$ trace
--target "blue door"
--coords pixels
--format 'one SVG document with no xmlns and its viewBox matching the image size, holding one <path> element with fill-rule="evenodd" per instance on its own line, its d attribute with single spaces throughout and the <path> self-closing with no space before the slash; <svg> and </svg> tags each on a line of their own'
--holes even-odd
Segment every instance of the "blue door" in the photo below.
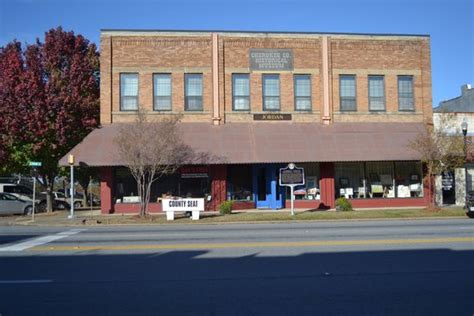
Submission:
<svg viewBox="0 0 474 316">
<path fill-rule="evenodd" d="M 279 172 L 279 166 L 271 164 L 264 165 L 253 165 L 253 181 L 254 201 L 256 201 L 256 207 L 258 208 L 279 209 L 283 207 L 284 195 L 284 188 L 280 187 L 278 178 Z"/>
</svg>

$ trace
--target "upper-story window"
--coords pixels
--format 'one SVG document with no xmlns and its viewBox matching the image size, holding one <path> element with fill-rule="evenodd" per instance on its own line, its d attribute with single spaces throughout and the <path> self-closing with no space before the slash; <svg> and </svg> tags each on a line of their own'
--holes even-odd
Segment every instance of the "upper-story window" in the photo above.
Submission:
<svg viewBox="0 0 474 316">
<path fill-rule="evenodd" d="M 369 75 L 368 78 L 369 102 L 369 111 L 385 111 L 385 95 L 384 80 L 384 76 L 380 75 Z"/>
<path fill-rule="evenodd" d="M 203 111 L 203 89 L 202 74 L 185 74 L 185 111 Z"/>
<path fill-rule="evenodd" d="M 121 111 L 134 111 L 138 110 L 138 73 L 120 73 L 120 107 Z"/>
<path fill-rule="evenodd" d="M 249 74 L 232 74 L 232 82 L 233 104 L 233 111 L 250 111 L 250 91 Z"/>
<path fill-rule="evenodd" d="M 311 100 L 311 75 L 295 75 L 294 78 L 295 110 L 308 111 L 312 109 Z"/>
<path fill-rule="evenodd" d="M 414 105 L 413 88 L 413 76 L 409 76 L 403 75 L 405 76 L 398 76 L 398 93 L 399 111 L 415 111 Z"/>
<path fill-rule="evenodd" d="M 280 80 L 278 74 L 264 74 L 262 78 L 263 80 L 263 111 L 280 111 Z"/>
<path fill-rule="evenodd" d="M 171 74 L 153 74 L 154 88 L 154 111 L 168 111 L 172 109 L 172 101 Z"/>
<path fill-rule="evenodd" d="M 356 100 L 356 75 L 340 75 L 339 80 L 340 78 L 340 111 L 357 111 Z"/>
</svg>

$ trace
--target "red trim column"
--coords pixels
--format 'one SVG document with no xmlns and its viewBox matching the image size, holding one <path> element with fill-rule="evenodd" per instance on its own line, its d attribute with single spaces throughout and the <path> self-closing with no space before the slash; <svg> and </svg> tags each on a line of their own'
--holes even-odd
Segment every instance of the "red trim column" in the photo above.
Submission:
<svg viewBox="0 0 474 316">
<path fill-rule="evenodd" d="M 210 171 L 209 171 L 211 179 L 211 202 L 209 206 L 209 210 L 217 211 L 219 209 L 219 205 L 226 200 L 226 196 L 227 192 L 226 188 L 227 170 L 227 165 L 214 165 L 210 167 Z"/>
<path fill-rule="evenodd" d="M 320 208 L 335 208 L 335 196 L 334 173 L 334 162 L 321 162 L 320 165 L 320 177 L 321 175 L 320 185 L 321 203 Z"/>
<path fill-rule="evenodd" d="M 101 214 L 108 214 L 113 213 L 114 208 L 113 207 L 113 188 L 114 184 L 113 173 L 113 167 L 100 167 L 100 184 L 101 206 Z"/>
</svg>

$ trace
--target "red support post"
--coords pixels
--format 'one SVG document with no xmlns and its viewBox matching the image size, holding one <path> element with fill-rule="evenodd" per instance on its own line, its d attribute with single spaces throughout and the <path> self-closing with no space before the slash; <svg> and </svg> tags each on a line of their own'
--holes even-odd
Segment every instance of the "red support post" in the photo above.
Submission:
<svg viewBox="0 0 474 316">
<path fill-rule="evenodd" d="M 210 170 L 211 184 L 211 202 L 208 209 L 212 210 L 217 211 L 220 204 L 226 200 L 227 188 L 226 189 L 227 169 L 227 165 L 214 165 L 210 166 Z"/>
<path fill-rule="evenodd" d="M 334 171 L 334 162 L 321 162 L 320 165 L 320 174 L 321 178 L 320 182 L 321 208 L 331 208 L 331 209 L 335 207 L 335 194 Z"/>
<path fill-rule="evenodd" d="M 100 184 L 101 206 L 101 214 L 108 214 L 113 213 L 114 209 L 113 198 L 113 186 L 114 188 L 113 179 L 113 167 L 101 167 L 100 172 Z"/>
</svg>

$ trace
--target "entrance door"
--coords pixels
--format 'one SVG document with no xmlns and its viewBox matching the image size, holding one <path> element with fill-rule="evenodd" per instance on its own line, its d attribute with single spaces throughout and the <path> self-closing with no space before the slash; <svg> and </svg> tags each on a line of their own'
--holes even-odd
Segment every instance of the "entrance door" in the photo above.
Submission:
<svg viewBox="0 0 474 316">
<path fill-rule="evenodd" d="M 256 207 L 259 208 L 278 209 L 283 207 L 284 195 L 284 189 L 279 186 L 278 176 L 279 170 L 278 165 L 257 165 L 253 167 L 253 179 L 254 199 L 256 202 Z"/>
</svg>

